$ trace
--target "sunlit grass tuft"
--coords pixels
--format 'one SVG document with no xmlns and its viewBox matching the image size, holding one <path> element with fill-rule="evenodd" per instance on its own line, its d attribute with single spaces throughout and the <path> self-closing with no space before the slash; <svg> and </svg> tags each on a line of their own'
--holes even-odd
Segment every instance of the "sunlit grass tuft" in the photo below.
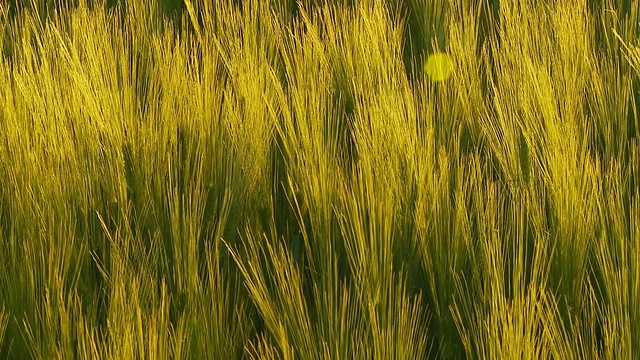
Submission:
<svg viewBox="0 0 640 360">
<path fill-rule="evenodd" d="M 384 359 L 467 358 L 590 359 L 640 357 L 640 242 L 638 92 L 640 88 L 639 1 L 429 0 L 393 1 L 189 0 L 180 5 L 172 1 L 38 1 L 0 4 L 0 339 L 0 356 L 8 358 L 129 358 Z"/>
</svg>

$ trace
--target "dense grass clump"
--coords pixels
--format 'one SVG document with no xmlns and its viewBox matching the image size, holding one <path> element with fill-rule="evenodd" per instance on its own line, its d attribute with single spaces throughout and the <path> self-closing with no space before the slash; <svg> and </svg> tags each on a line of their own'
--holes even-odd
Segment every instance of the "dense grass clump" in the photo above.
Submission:
<svg viewBox="0 0 640 360">
<path fill-rule="evenodd" d="M 186 0 L 180 1 L 36 0 L 0 2 L 0 358 L 354 359 L 640 359 L 640 0 L 585 0 Z"/>
</svg>

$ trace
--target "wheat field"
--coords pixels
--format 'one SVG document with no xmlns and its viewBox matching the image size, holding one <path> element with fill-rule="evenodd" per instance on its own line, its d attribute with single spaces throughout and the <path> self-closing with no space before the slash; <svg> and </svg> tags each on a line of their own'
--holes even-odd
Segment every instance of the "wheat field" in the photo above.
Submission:
<svg viewBox="0 0 640 360">
<path fill-rule="evenodd" d="M 176 0 L 16 0 L 0 2 L 0 358 L 20 359 L 640 359 L 640 0 Z"/>
</svg>

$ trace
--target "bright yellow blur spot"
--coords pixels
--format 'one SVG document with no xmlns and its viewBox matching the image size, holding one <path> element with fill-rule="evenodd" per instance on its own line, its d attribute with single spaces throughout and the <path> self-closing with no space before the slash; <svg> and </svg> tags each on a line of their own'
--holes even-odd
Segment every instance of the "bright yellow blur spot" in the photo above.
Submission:
<svg viewBox="0 0 640 360">
<path fill-rule="evenodd" d="M 446 54 L 442 53 L 433 53 L 428 59 L 424 67 L 424 70 L 433 82 L 440 82 L 445 80 L 449 78 L 453 71 L 453 63 Z"/>
</svg>

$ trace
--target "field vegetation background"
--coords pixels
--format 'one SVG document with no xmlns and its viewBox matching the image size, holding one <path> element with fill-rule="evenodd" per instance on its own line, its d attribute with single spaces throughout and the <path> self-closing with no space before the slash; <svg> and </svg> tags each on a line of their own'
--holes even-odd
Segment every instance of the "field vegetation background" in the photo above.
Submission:
<svg viewBox="0 0 640 360">
<path fill-rule="evenodd" d="M 640 0 L 253 0 L 113 1 L 113 0 L 0 1 L 0 357 L 20 359 L 437 359 L 640 359 L 640 149 L 639 144 Z M 446 53 L 455 70 L 448 79 L 433 82 L 422 67 L 433 53 Z"/>
</svg>

